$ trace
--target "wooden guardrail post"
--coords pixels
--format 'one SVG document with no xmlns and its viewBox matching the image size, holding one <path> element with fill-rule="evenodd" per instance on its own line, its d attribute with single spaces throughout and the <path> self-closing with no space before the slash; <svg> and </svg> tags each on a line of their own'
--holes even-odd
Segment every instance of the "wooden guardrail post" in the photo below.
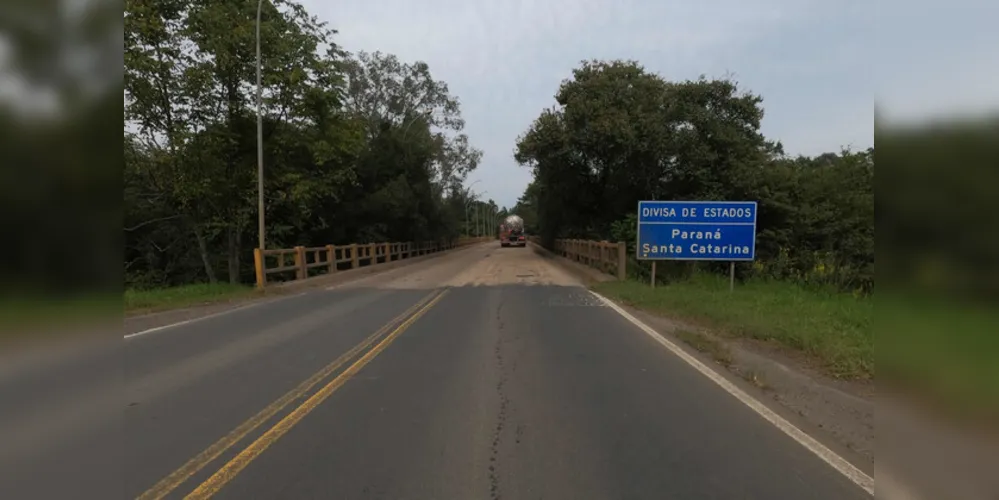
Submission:
<svg viewBox="0 0 999 500">
<path fill-rule="evenodd" d="M 328 272 L 332 274 L 337 270 L 337 266 L 336 249 L 335 245 L 327 245 L 326 247 L 328 254 Z"/>
<path fill-rule="evenodd" d="M 618 255 L 617 273 L 618 279 L 624 281 L 627 277 L 627 245 L 625 241 L 620 241 L 617 243 Z"/>
<path fill-rule="evenodd" d="M 255 248 L 253 253 L 254 257 L 254 263 L 256 278 L 256 286 L 259 288 L 264 288 L 266 283 L 266 275 L 264 271 L 264 257 L 260 248 Z"/>
<path fill-rule="evenodd" d="M 606 242 L 605 240 L 604 253 L 606 258 L 605 265 L 605 271 L 612 272 L 616 275 L 617 261 L 616 255 L 617 253 L 617 247 L 616 243 Z"/>
<path fill-rule="evenodd" d="M 391 243 L 384 243 L 385 262 L 388 263 L 392 261 L 391 248 Z"/>
<path fill-rule="evenodd" d="M 358 245 L 355 243 L 350 244 L 351 265 L 351 269 L 355 269 L 359 267 L 359 257 L 358 253 L 359 249 Z"/>
<path fill-rule="evenodd" d="M 294 246 L 294 264 L 297 269 L 296 274 L 297 279 L 305 279 L 307 276 L 305 247 L 301 246 Z"/>
<path fill-rule="evenodd" d="M 601 243 L 601 266 L 603 272 L 611 272 L 612 268 L 616 268 L 616 259 L 611 259 L 611 248 L 617 249 L 615 244 L 612 248 L 612 244 L 604 239 Z"/>
</svg>

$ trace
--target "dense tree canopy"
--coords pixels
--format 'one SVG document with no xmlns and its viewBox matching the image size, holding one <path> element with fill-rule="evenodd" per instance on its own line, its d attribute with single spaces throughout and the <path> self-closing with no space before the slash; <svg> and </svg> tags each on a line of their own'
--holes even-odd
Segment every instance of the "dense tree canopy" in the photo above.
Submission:
<svg viewBox="0 0 999 500">
<path fill-rule="evenodd" d="M 849 289 L 872 290 L 874 277 L 874 151 L 829 153 L 815 158 L 786 156 L 780 143 L 766 139 L 759 130 L 764 113 L 761 97 L 740 90 L 735 82 L 725 79 L 672 82 L 644 70 L 638 63 L 630 61 L 586 61 L 557 89 L 555 107 L 544 110 L 517 142 L 515 158 L 532 169 L 534 179 L 515 208 L 545 241 L 568 237 L 635 241 L 635 210 L 638 199 L 704 200 L 758 200 L 758 261 L 755 267 L 741 270 L 775 277 L 832 283 Z M 664 266 L 667 272 L 689 272 L 693 265 Z"/>
<path fill-rule="evenodd" d="M 464 134 L 459 103 L 443 81 L 434 80 L 426 63 L 405 64 L 392 55 L 362 53 L 351 56 L 334 43 L 334 32 L 291 0 L 264 1 L 260 25 L 263 92 L 262 98 L 265 200 L 267 247 L 453 238 L 462 232 L 468 194 L 459 187 L 482 157 Z M 239 0 L 125 0 L 125 216 L 125 270 L 127 286 L 161 286 L 202 280 L 239 282 L 252 279 L 251 249 L 256 246 L 257 194 L 256 83 L 256 3 Z"/>
</svg>

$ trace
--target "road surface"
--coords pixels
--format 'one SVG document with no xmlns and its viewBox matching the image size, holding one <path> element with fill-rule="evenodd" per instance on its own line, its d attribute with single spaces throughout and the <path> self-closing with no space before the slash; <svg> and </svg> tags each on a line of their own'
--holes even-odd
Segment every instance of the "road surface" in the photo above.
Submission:
<svg viewBox="0 0 999 500">
<path fill-rule="evenodd" d="M 587 291 L 571 274 L 531 250 L 487 243 L 333 288 L 279 299 L 199 321 L 128 337 L 124 342 L 124 366 L 109 361 L 122 352 L 103 351 L 18 378 L 0 375 L 5 402 L 24 400 L 46 381 L 72 386 L 75 373 L 106 372 L 107 389 L 119 380 L 121 392 L 109 401 L 113 412 L 82 411 L 77 415 L 53 402 L 45 417 L 7 424 L 6 445 L 0 455 L 0 498 L 441 499 L 761 499 L 870 499 L 864 490 Z M 88 400 L 86 390 L 66 390 L 60 397 L 66 406 Z"/>
</svg>

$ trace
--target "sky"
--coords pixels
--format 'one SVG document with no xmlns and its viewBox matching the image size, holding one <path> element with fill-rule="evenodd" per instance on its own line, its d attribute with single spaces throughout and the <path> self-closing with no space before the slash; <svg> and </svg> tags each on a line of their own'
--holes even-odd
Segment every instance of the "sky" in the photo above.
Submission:
<svg viewBox="0 0 999 500">
<path fill-rule="evenodd" d="M 465 184 L 477 182 L 473 190 L 503 206 L 513 206 L 531 178 L 529 169 L 518 166 L 512 157 L 516 139 L 546 107 L 553 105 L 557 87 L 583 59 L 631 59 L 670 80 L 733 76 L 741 88 L 763 96 L 765 113 L 762 129 L 767 138 L 781 140 L 787 153 L 813 155 L 844 148 L 863 149 L 873 145 L 873 109 L 877 98 L 881 117 L 893 120 L 915 120 L 955 110 L 968 113 L 999 104 L 997 96 L 999 32 L 987 24 L 999 16 L 999 2 L 984 0 L 878 0 L 686 0 L 301 0 L 308 10 L 340 32 L 336 39 L 345 50 L 394 53 L 405 61 L 427 61 L 435 79 L 443 80 L 460 100 L 470 142 L 484 152 L 483 162 Z"/>
</svg>

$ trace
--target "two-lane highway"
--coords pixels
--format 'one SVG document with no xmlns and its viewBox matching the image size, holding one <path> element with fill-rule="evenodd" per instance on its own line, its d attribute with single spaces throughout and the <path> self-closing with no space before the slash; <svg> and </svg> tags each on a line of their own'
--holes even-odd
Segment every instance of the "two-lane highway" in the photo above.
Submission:
<svg viewBox="0 0 999 500">
<path fill-rule="evenodd" d="M 322 290 L 126 339 L 123 498 L 342 499 L 731 499 L 870 499 L 857 484 L 638 328 L 548 260 L 527 249 L 478 246 L 329 290 Z M 3 498 L 76 498 L 72 484 L 39 481 L 45 474 L 30 470 L 23 479 L 0 483 Z M 104 436 L 113 447 L 114 425 L 59 451 L 71 459 L 86 461 L 87 449 Z"/>
</svg>

